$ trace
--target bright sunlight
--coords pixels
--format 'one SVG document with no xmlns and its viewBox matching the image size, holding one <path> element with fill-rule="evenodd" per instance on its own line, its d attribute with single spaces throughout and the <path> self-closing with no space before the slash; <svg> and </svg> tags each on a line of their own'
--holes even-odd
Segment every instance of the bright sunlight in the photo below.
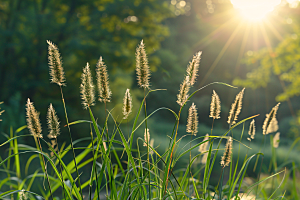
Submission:
<svg viewBox="0 0 300 200">
<path fill-rule="evenodd" d="M 231 0 L 232 5 L 233 3 L 234 8 L 238 9 L 243 16 L 247 19 L 252 21 L 256 21 L 261 20 L 269 13 L 273 11 L 275 7 L 281 3 L 281 0 Z"/>
</svg>

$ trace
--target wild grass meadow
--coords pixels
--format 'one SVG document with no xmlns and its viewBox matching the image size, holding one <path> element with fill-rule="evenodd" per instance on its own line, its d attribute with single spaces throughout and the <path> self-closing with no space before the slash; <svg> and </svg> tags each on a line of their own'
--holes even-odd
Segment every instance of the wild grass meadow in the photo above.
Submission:
<svg viewBox="0 0 300 200">
<path fill-rule="evenodd" d="M 289 159 L 290 154 L 295 154 L 294 147 L 298 145 L 299 138 L 287 149 L 277 150 L 281 143 L 277 115 L 281 111 L 279 102 L 267 113 L 261 112 L 244 118 L 238 117 L 243 108 L 243 98 L 248 88 L 239 88 L 223 82 L 213 82 L 200 88 L 195 87 L 197 80 L 202 52 L 196 52 L 188 64 L 180 85 L 173 85 L 178 91 L 176 98 L 177 108 L 159 107 L 149 113 L 147 109 L 148 98 L 154 93 L 159 93 L 162 97 L 170 95 L 167 89 L 151 87 L 152 78 L 144 42 L 140 41 L 135 51 L 136 81 L 142 93 L 141 103 L 136 103 L 132 97 L 130 87 L 122 92 L 123 100 L 120 112 L 114 112 L 115 106 L 106 107 L 111 103 L 112 95 L 115 91 L 110 88 L 110 81 L 107 68 L 110 64 L 105 62 L 105 58 L 99 57 L 96 66 L 87 63 L 82 68 L 80 84 L 77 91 L 82 103 L 77 105 L 90 117 L 70 122 L 66 88 L 69 86 L 62 58 L 57 44 L 47 41 L 48 49 L 49 84 L 54 84 L 60 97 L 46 108 L 35 107 L 35 99 L 26 99 L 25 124 L 14 131 L 12 127 L 7 133 L 3 133 L 7 140 L 0 145 L 3 152 L 0 162 L 1 177 L 0 184 L 0 199 L 129 199 L 220 199 L 300 199 L 298 161 Z M 205 103 L 210 111 L 208 117 L 198 112 L 195 94 L 200 95 L 204 89 L 211 91 L 211 99 Z M 232 102 L 226 118 L 220 116 L 223 104 L 216 87 L 226 91 L 234 91 L 236 95 L 230 97 Z M 161 112 L 168 112 L 172 117 L 172 123 L 154 122 L 150 119 Z M 85 137 L 74 140 L 72 132 L 77 129 L 83 130 Z M 204 118 L 211 120 L 211 128 L 204 127 L 198 122 Z M 163 133 L 153 138 L 153 134 L 159 126 Z M 221 123 L 227 123 L 228 129 L 215 128 Z M 104 104 L 102 111 L 94 109 L 96 104 Z M 262 124 L 255 121 L 259 115 L 265 118 Z M 56 108 L 63 108 L 64 115 L 57 115 Z M 47 129 L 42 128 L 41 121 L 47 121 Z M 28 140 L 35 141 L 33 146 L 23 142 Z M 46 115 L 39 114 L 41 109 L 47 109 Z M 278 154 L 287 159 L 278 162 Z M 68 141 L 59 140 L 63 134 Z M 186 125 L 181 125 L 183 120 Z"/>
</svg>

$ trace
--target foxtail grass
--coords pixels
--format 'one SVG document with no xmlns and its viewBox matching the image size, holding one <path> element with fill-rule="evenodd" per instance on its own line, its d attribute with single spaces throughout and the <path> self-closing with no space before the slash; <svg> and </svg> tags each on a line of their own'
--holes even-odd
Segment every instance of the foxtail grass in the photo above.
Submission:
<svg viewBox="0 0 300 200">
<path fill-rule="evenodd" d="M 30 100 L 29 98 L 28 98 L 26 106 L 26 111 L 27 119 L 26 117 L 27 125 L 27 126 L 29 130 L 35 139 L 37 139 L 39 145 L 39 149 L 41 153 L 42 151 L 42 146 L 41 148 L 40 138 L 42 138 L 43 137 L 41 133 L 42 131 L 41 124 L 39 118 L 39 114 L 36 110 L 33 104 Z M 42 156 L 44 168 L 48 184 L 49 190 L 50 190 L 51 198 L 54 200 L 53 195 L 51 190 L 51 186 L 50 181 L 48 175 L 46 164 L 44 158 L 43 154 Z"/>
<path fill-rule="evenodd" d="M 210 112 L 208 117 L 213 118 L 211 133 L 204 135 L 203 130 L 198 129 L 198 121 L 197 102 L 190 104 L 186 128 L 187 135 L 180 137 L 180 118 L 184 108 L 197 92 L 213 84 L 221 84 L 233 88 L 235 87 L 222 83 L 212 83 L 193 91 L 193 86 L 198 75 L 201 52 L 196 53 L 189 64 L 183 81 L 180 86 L 176 101 L 179 105 L 179 110 L 175 112 L 169 108 L 161 107 L 148 114 L 146 104 L 147 96 L 158 90 L 150 90 L 150 69 L 143 40 L 136 48 L 136 61 L 137 85 L 145 91 L 132 125 L 132 129 L 126 139 L 121 124 L 124 121 L 131 124 L 129 116 L 132 112 L 132 97 L 129 89 L 125 91 L 122 110 L 119 114 L 121 120 L 117 122 L 117 117 L 105 105 L 111 101 L 111 93 L 107 69 L 101 57 L 96 65 L 97 87 L 100 102 L 105 104 L 104 119 L 93 114 L 92 109 L 96 101 L 96 92 L 89 64 L 84 67 L 81 79 L 80 91 L 83 108 L 89 111 L 90 120 L 79 120 L 69 123 L 62 88 L 66 83 L 62 66 L 62 60 L 57 47 L 48 41 L 50 76 L 51 82 L 56 83 L 60 88 L 71 145 L 58 144 L 57 138 L 65 132 L 60 127 L 60 122 L 52 104 L 48 107 L 47 119 L 50 143 L 42 138 L 42 131 L 39 119 L 39 114 L 35 109 L 32 102 L 28 101 L 26 111 L 29 133 L 28 137 L 34 136 L 38 151 L 31 147 L 23 146 L 20 153 L 17 138 L 27 136 L 10 134 L 1 146 L 9 144 L 8 158 L 0 161 L 9 177 L 9 178 L 0 182 L 7 184 L 14 180 L 10 174 L 11 157 L 16 164 L 16 177 L 22 180 L 19 155 L 25 153 L 24 148 L 39 155 L 43 173 L 36 172 L 27 179 L 33 182 L 37 176 L 46 176 L 49 188 L 45 191 L 42 187 L 40 192 L 45 199 L 58 195 L 58 189 L 62 189 L 62 196 L 66 199 L 100 199 L 101 192 L 106 192 L 106 199 L 210 199 L 234 198 L 238 199 L 242 190 L 248 194 L 254 194 L 251 190 L 264 181 L 277 176 L 280 172 L 274 174 L 251 185 L 247 188 L 243 188 L 243 183 L 249 163 L 256 157 L 261 156 L 261 152 L 248 156 L 248 151 L 244 159 L 240 159 L 240 145 L 250 148 L 243 143 L 243 138 L 245 123 L 251 121 L 248 134 L 249 142 L 254 139 L 255 129 L 254 115 L 244 119 L 238 120 L 242 105 L 244 89 L 238 93 L 231 107 L 228 119 L 229 128 L 220 136 L 213 133 L 214 119 L 220 119 L 221 102 L 217 93 L 213 89 L 211 102 L 206 102 Z M 155 138 L 156 129 L 148 126 L 148 119 L 161 110 L 169 111 L 174 116 L 175 120 L 173 129 L 166 133 L 165 138 L 169 138 L 169 145 L 164 145 L 164 140 Z M 79 139 L 73 142 L 70 126 L 87 122 L 90 126 L 89 137 Z M 24 188 L 29 197 L 39 195 L 30 192 L 30 187 L 26 187 L 27 176 L 23 183 L 10 184 L 10 192 L 0 193 L 0 198 L 15 196 Z M 263 126 L 265 133 L 275 130 L 274 125 L 278 108 L 277 104 L 268 115 Z M 217 187 L 212 187 L 213 169 L 219 165 L 220 177 Z M 239 141 L 226 135 L 239 126 L 243 126 Z M 86 147 L 77 147 L 81 154 L 75 155 L 74 145 L 83 141 L 90 141 Z M 25 174 L 27 175 L 32 162 L 38 155 L 32 155 L 26 163 Z M 89 179 L 81 183 L 79 169 L 85 175 L 89 166 Z M 73 160 L 68 163 L 65 157 L 71 148 L 73 153 Z M 43 151 L 41 141 L 48 145 L 51 157 Z M 180 169 L 176 168 L 184 160 L 188 160 L 187 167 Z M 233 151 L 233 141 L 240 143 L 238 148 Z M 127 158 L 122 160 L 118 153 L 122 151 Z M 136 149 L 133 145 L 134 134 L 140 134 L 136 136 Z M 192 139 L 186 144 L 186 138 L 190 134 Z M 227 140 L 225 148 L 222 148 L 222 140 Z M 88 194 L 83 196 L 82 190 L 88 190 Z M 278 138 L 270 141 L 275 145 Z M 161 147 L 166 147 L 165 151 L 161 153 Z M 237 160 L 233 160 L 233 154 L 237 156 Z M 223 157 L 219 150 L 224 149 Z M 293 192 L 293 197 L 297 197 L 297 193 Z M 145 115 L 141 120 L 143 109 Z M 47 168 L 46 162 L 51 168 Z M 228 180 L 225 174 L 229 174 Z"/>
<path fill-rule="evenodd" d="M 81 187 L 81 183 L 78 170 L 76 159 L 76 157 L 73 145 L 73 141 L 70 128 L 69 123 L 64 97 L 62 87 L 66 85 L 64 82 L 66 81 L 63 68 L 62 65 L 62 59 L 59 53 L 59 51 L 57 47 L 51 42 L 47 40 L 48 46 L 48 56 L 51 81 L 52 82 L 57 84 L 60 88 L 61 96 L 63 104 L 65 115 L 67 125 L 71 144 L 71 146 L 73 154 L 73 159 L 75 166 L 76 171 L 79 185 L 80 186 L 80 190 L 81 198 L 83 198 L 82 190 Z"/>
</svg>

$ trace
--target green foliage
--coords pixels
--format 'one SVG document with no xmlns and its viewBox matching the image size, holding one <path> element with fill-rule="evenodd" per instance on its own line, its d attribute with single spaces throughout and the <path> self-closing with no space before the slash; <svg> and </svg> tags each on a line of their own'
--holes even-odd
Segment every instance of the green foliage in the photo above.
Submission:
<svg viewBox="0 0 300 200">
<path fill-rule="evenodd" d="M 283 81 L 286 85 L 283 92 L 276 97 L 276 101 L 285 101 L 295 96 L 299 96 L 300 93 L 298 89 L 300 85 L 299 79 L 300 75 L 300 35 L 300 27 L 295 18 L 295 20 L 292 33 L 287 35 L 272 51 L 270 48 L 265 48 L 246 56 L 244 60 L 246 65 L 251 66 L 252 70 L 247 74 L 246 79 L 236 78 L 233 82 L 233 84 L 241 86 L 250 87 L 254 89 L 260 87 L 266 87 L 276 75 L 279 80 Z"/>
</svg>

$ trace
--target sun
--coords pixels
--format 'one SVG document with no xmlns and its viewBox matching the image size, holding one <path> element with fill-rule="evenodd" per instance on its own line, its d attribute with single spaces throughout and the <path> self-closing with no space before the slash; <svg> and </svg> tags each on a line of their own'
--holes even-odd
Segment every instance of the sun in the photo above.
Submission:
<svg viewBox="0 0 300 200">
<path fill-rule="evenodd" d="M 281 0 L 231 0 L 231 2 L 233 5 L 235 9 L 239 10 L 242 15 L 247 19 L 251 21 L 259 21 L 263 19 L 266 15 L 274 10 L 276 6 L 278 6 L 281 2 Z"/>
</svg>

